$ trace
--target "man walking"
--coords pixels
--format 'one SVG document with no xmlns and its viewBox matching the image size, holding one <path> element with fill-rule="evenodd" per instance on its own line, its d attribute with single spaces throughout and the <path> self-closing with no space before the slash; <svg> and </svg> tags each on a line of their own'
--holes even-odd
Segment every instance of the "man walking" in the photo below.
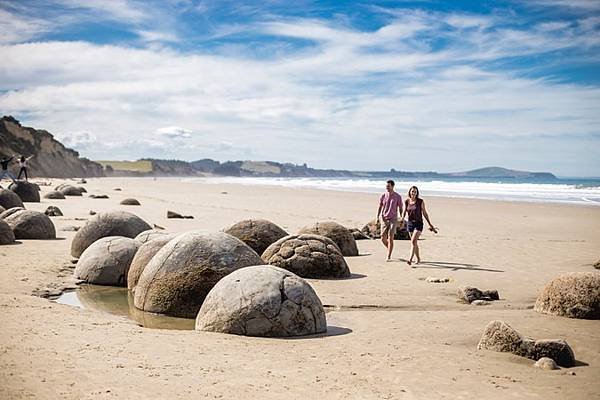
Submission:
<svg viewBox="0 0 600 400">
<path fill-rule="evenodd" d="M 13 156 L 9 157 L 2 157 L 0 160 L 1 169 L 0 174 L 0 182 L 6 176 L 8 176 L 15 184 L 16 182 L 14 175 L 8 170 L 8 166 L 13 159 L 15 157 Z"/>
<path fill-rule="evenodd" d="M 386 193 L 381 195 L 377 215 L 377 221 L 380 221 L 381 227 L 381 239 L 384 245 L 387 249 L 387 262 L 391 261 L 391 257 L 394 243 L 394 237 L 396 232 L 398 221 L 398 212 L 402 215 L 403 207 L 402 199 L 399 193 L 394 191 L 395 182 L 389 179 L 386 183 Z"/>
</svg>

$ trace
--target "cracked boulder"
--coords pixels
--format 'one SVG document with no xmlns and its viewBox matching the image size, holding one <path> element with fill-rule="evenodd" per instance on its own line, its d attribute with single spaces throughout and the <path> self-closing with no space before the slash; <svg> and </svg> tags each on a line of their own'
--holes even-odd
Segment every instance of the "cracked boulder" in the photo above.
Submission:
<svg viewBox="0 0 600 400">
<path fill-rule="evenodd" d="M 12 229 L 16 239 L 56 239 L 56 234 L 55 227 L 49 217 L 43 213 L 31 210 L 19 210 L 4 218 L 4 220 Z M 5 213 L 9 211 L 8 209 Z"/>
<path fill-rule="evenodd" d="M 110 236 L 99 239 L 87 248 L 81 255 L 77 263 L 74 274 L 76 278 L 92 284 L 115 286 L 127 286 L 127 279 L 129 267 L 134 256 L 138 248 L 138 244 L 134 239 L 118 236 Z"/>
<path fill-rule="evenodd" d="M 140 245 L 160 237 L 171 235 L 171 234 L 162 230 L 155 229 L 152 229 L 142 232 L 135 237 L 135 239 Z"/>
<path fill-rule="evenodd" d="M 63 214 L 61 210 L 58 207 L 54 206 L 50 206 L 45 210 L 45 214 L 49 216 L 63 216 Z"/>
<path fill-rule="evenodd" d="M 127 281 L 128 290 L 135 291 L 136 286 L 143 271 L 148 263 L 160 249 L 172 239 L 176 237 L 176 234 L 163 234 L 161 235 L 157 235 L 144 242 L 138 241 L 139 235 L 135 239 L 140 246 L 132 261 L 128 272 Z M 149 231 L 139 234 L 142 235 Z"/>
<path fill-rule="evenodd" d="M 346 228 L 340 224 L 332 221 L 326 221 L 324 222 L 318 222 L 313 225 L 304 227 L 298 232 L 301 234 L 313 234 L 323 236 L 333 240 L 341 251 L 343 256 L 358 256 L 359 252 L 353 234 Z"/>
<path fill-rule="evenodd" d="M 276 337 L 301 336 L 322 333 L 327 330 L 326 318 L 322 303 L 312 288 L 306 281 L 290 272 L 277 267 L 261 265 L 248 267 L 236 270 L 218 282 L 209 293 L 201 307 L 196 319 L 196 330 L 217 332 L 249 336 Z"/>
<path fill-rule="evenodd" d="M 47 193 L 43 196 L 46 199 L 65 199 L 65 195 L 59 191 L 55 190 L 54 190 Z"/>
<path fill-rule="evenodd" d="M 600 274 L 596 272 L 575 272 L 562 275 L 554 279 L 546 285 L 537 299 L 534 308 L 537 312 L 573 318 L 598 320 L 600 317 Z"/>
<path fill-rule="evenodd" d="M 134 238 L 142 232 L 151 229 L 150 225 L 137 216 L 131 213 L 123 211 L 112 211 L 97 214 L 86 223 L 76 234 L 71 244 L 71 255 L 76 258 L 80 257 L 84 250 L 97 240 L 104 237 L 111 236 L 121 236 L 130 238 Z"/>
<path fill-rule="evenodd" d="M 23 201 L 21 199 L 16 193 L 11 190 L 5 189 L 0 189 L 0 206 L 7 210 L 11 208 L 18 207 L 24 207 Z"/>
<path fill-rule="evenodd" d="M 0 219 L 0 245 L 3 245 L 10 244 L 15 242 L 15 237 L 13 231 L 6 221 Z"/>
<path fill-rule="evenodd" d="M 224 232 L 238 238 L 253 249 L 257 254 L 262 255 L 268 246 L 289 234 L 277 225 L 267 220 L 261 219 L 247 219 L 239 222 L 224 230 Z"/>
<path fill-rule="evenodd" d="M 523 336 L 513 328 L 505 322 L 496 320 L 489 323 L 486 327 L 477 347 L 480 350 L 490 350 L 500 352 L 508 352 L 513 354 L 531 359 L 536 360 L 546 357 L 553 359 L 557 364 L 566 367 L 572 367 L 575 363 L 575 357 L 571 348 L 565 340 L 559 339 L 548 339 L 536 340 Z"/>
<path fill-rule="evenodd" d="M 9 186 L 9 190 L 10 190 L 17 194 L 23 202 L 40 202 L 40 198 L 39 187 L 27 181 L 20 181 L 20 180 L 15 183 L 13 183 Z"/>
<path fill-rule="evenodd" d="M 335 243 L 330 239 L 324 236 L 309 234 L 300 234 L 287 236 L 270 245 L 262 255 L 262 259 L 268 264 L 276 266 L 290 271 L 303 278 L 346 278 L 350 277 L 350 271 L 345 261 L 341 252 Z"/>
<path fill-rule="evenodd" d="M 154 255 L 143 270 L 135 288 L 134 305 L 141 310 L 173 316 L 188 318 L 195 318 L 207 294 L 219 280 L 235 270 L 248 266 L 264 264 L 259 256 L 249 247 L 237 238 L 222 232 L 206 234 L 196 231 L 192 231 L 178 236 L 170 241 Z"/>
<path fill-rule="evenodd" d="M 488 301 L 499 300 L 499 295 L 497 290 L 479 290 L 478 288 L 467 286 L 460 286 L 457 291 L 457 295 L 460 301 L 467 303 L 472 303 L 478 301 Z"/>
<path fill-rule="evenodd" d="M 142 205 L 140 203 L 137 199 L 133 198 L 126 198 L 119 203 L 122 205 L 138 206 Z"/>
<path fill-rule="evenodd" d="M 19 211 L 22 211 L 26 209 L 22 207 L 12 207 L 1 212 L 0 215 L 0 219 L 4 219 L 9 216 Z"/>
</svg>

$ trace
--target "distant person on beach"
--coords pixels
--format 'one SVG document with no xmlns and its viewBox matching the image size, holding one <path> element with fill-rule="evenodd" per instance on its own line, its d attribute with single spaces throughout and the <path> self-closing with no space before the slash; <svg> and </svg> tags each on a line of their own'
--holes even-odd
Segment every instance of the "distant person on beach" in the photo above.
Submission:
<svg viewBox="0 0 600 400">
<path fill-rule="evenodd" d="M 13 174 L 8 170 L 8 166 L 15 156 L 10 156 L 12 157 L 2 157 L 0 160 L 1 169 L 0 174 L 0 182 L 6 176 L 7 176 L 14 182 L 12 183 L 17 183 L 15 178 Z"/>
<path fill-rule="evenodd" d="M 17 179 L 21 179 L 21 175 L 24 173 L 25 179 L 26 181 L 28 180 L 27 167 L 28 169 L 27 164 L 30 159 L 34 157 L 34 155 L 32 155 L 26 158 L 26 157 L 22 155 L 19 160 L 19 164 L 20 168 L 19 173 Z"/>
<path fill-rule="evenodd" d="M 391 261 L 391 256 L 393 251 L 394 239 L 398 222 L 398 209 L 401 214 L 403 210 L 401 195 L 394 191 L 394 180 L 388 180 L 386 183 L 386 191 L 380 198 L 376 221 L 379 221 L 381 228 L 381 239 L 384 245 L 387 249 L 387 262 Z"/>
<path fill-rule="evenodd" d="M 405 204 L 404 211 L 401 218 L 404 222 L 406 216 L 408 216 L 407 221 L 407 230 L 409 233 L 411 240 L 411 252 L 407 264 L 412 265 L 413 259 L 416 255 L 417 265 L 421 262 L 418 244 L 418 240 L 423 230 L 423 218 L 424 216 L 429 226 L 429 230 L 437 234 L 437 228 L 431 223 L 423 200 L 419 196 L 419 191 L 416 186 L 412 186 L 408 192 L 408 199 L 405 200 Z"/>
</svg>

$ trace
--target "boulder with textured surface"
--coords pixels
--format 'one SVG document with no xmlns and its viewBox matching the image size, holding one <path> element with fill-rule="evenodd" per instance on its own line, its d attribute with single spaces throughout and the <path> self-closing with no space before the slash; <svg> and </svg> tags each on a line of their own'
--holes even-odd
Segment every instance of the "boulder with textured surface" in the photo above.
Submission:
<svg viewBox="0 0 600 400">
<path fill-rule="evenodd" d="M 0 219 L 0 245 L 4 245 L 14 243 L 15 241 L 15 237 L 12 229 L 8 223 L 3 220 Z"/>
<path fill-rule="evenodd" d="M 138 244 L 134 239 L 118 236 L 110 236 L 101 238 L 88 247 L 81 255 L 77 263 L 74 274 L 76 278 L 92 284 L 116 286 L 126 286 L 129 267 L 132 260 L 138 248 Z"/>
<path fill-rule="evenodd" d="M 479 350 L 483 349 L 501 352 L 509 352 L 513 354 L 535 360 L 545 357 L 551 358 L 559 365 L 566 367 L 572 367 L 575 363 L 575 356 L 570 346 L 563 339 L 548 339 L 536 340 L 523 336 L 508 324 L 502 321 L 492 321 L 486 327 L 478 345 Z"/>
<path fill-rule="evenodd" d="M 131 213 L 123 211 L 112 211 L 97 214 L 92 218 L 77 232 L 71 244 L 71 255 L 74 257 L 79 257 L 87 247 L 100 238 L 110 236 L 122 236 L 130 238 L 134 238 L 142 232 L 151 229 L 150 225 L 137 216 Z"/>
<path fill-rule="evenodd" d="M 128 289 L 134 291 L 136 286 L 143 271 L 148 263 L 160 249 L 176 236 L 175 234 L 165 234 L 152 237 L 151 239 L 144 242 L 139 241 L 137 237 L 136 240 L 140 246 L 133 259 L 130 266 L 127 278 L 127 283 Z"/>
<path fill-rule="evenodd" d="M 301 228 L 298 234 L 313 234 L 326 237 L 334 241 L 340 250 L 343 256 L 358 256 L 358 249 L 354 237 L 350 231 L 342 225 L 332 221 L 326 221 L 322 222 L 318 222 L 312 225 Z"/>
<path fill-rule="evenodd" d="M 370 237 L 366 235 L 360 230 L 357 228 L 351 228 L 349 229 L 355 240 L 365 240 L 370 239 Z"/>
<path fill-rule="evenodd" d="M 226 229 L 224 232 L 240 239 L 254 250 L 260 255 L 265 251 L 268 246 L 280 239 L 288 235 L 284 230 L 275 224 L 267 220 L 261 219 L 247 219 L 239 222 Z"/>
<path fill-rule="evenodd" d="M 372 220 L 365 225 L 361 230 L 363 234 L 373 239 L 377 239 L 381 238 L 381 223 L 375 220 Z M 410 235 L 405 227 L 400 228 L 400 220 L 397 226 L 396 233 L 393 240 L 410 240 Z"/>
<path fill-rule="evenodd" d="M 20 180 L 15 183 L 12 183 L 9 187 L 9 189 L 18 195 L 23 202 L 40 202 L 40 197 L 39 188 L 35 185 L 27 181 L 20 181 Z"/>
<path fill-rule="evenodd" d="M 0 206 L 8 210 L 8 209 L 16 207 L 24 207 L 23 201 L 21 199 L 16 193 L 11 190 L 5 189 L 0 189 Z"/>
<path fill-rule="evenodd" d="M 599 260 L 597 261 L 593 264 L 593 267 L 596 269 L 600 269 L 600 260 Z"/>
<path fill-rule="evenodd" d="M 600 319 L 600 273 L 596 272 L 576 272 L 562 275 L 554 279 L 546 285 L 537 299 L 534 308 L 537 312 L 573 318 L 586 319 Z"/>
<path fill-rule="evenodd" d="M 47 193 L 43 196 L 46 199 L 65 199 L 65 195 L 61 192 L 56 190 L 54 190 Z"/>
<path fill-rule="evenodd" d="M 143 232 L 142 232 L 135 237 L 135 239 L 140 245 L 154 239 L 170 235 L 172 235 L 163 230 L 154 229 L 150 229 Z"/>
<path fill-rule="evenodd" d="M 127 199 L 123 199 L 120 203 L 122 205 L 128 205 L 137 206 L 141 205 L 139 201 L 137 199 L 131 198 L 125 198 Z"/>
<path fill-rule="evenodd" d="M 322 333 L 327 330 L 325 313 L 321 302 L 312 288 L 306 281 L 290 272 L 273 266 L 262 265 L 242 268 L 233 272 L 219 281 L 208 294 L 196 318 L 196 330 L 208 331 L 251 336 L 276 337 L 298 336 Z"/>
<path fill-rule="evenodd" d="M 31 210 L 19 210 L 4 218 L 4 221 L 10 226 L 14 233 L 16 239 L 56 239 L 56 234 L 55 227 L 49 217 L 43 213 Z"/>
<path fill-rule="evenodd" d="M 346 278 L 351 276 L 350 271 L 337 245 L 330 239 L 322 236 L 309 234 L 302 234 L 298 235 L 289 235 L 277 241 L 267 248 L 261 257 L 267 264 L 274 265 L 292 272 L 304 278 Z"/>
<path fill-rule="evenodd" d="M 543 357 L 541 358 L 535 362 L 534 366 L 541 369 L 546 370 L 554 370 L 558 369 L 557 363 L 551 358 L 547 357 Z"/>
<path fill-rule="evenodd" d="M 54 206 L 50 206 L 44 211 L 45 215 L 50 216 L 63 216 L 63 214 L 61 210 L 58 207 Z"/>
<path fill-rule="evenodd" d="M 0 215 L 0 219 L 4 219 L 9 216 L 19 211 L 25 210 L 25 208 L 21 207 L 12 207 L 1 212 Z"/>
<path fill-rule="evenodd" d="M 487 301 L 499 300 L 499 295 L 497 290 L 480 290 L 474 287 L 466 286 L 462 286 L 458 288 L 457 293 L 458 298 L 463 302 L 467 303 L 471 303 L 482 300 Z"/>
<path fill-rule="evenodd" d="M 222 232 L 209 234 L 193 231 L 178 236 L 170 241 L 154 255 L 143 271 L 139 279 L 135 290 L 134 303 L 137 308 L 147 311 L 181 317 L 194 318 L 197 314 L 207 294 L 220 279 L 237 269 L 248 266 L 264 264 L 259 256 L 249 247 L 237 238 Z"/>
</svg>

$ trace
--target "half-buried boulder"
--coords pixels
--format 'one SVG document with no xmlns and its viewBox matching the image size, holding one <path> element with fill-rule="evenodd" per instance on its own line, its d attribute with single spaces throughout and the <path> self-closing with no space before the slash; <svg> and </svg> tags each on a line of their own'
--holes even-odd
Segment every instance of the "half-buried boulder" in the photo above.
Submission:
<svg viewBox="0 0 600 400">
<path fill-rule="evenodd" d="M 141 205 L 139 201 L 137 199 L 131 198 L 126 198 L 119 203 L 122 205 L 126 205 L 137 206 Z"/>
<path fill-rule="evenodd" d="M 11 190 L 5 189 L 0 189 L 0 205 L 7 210 L 11 208 L 18 207 L 24 207 L 23 201 L 21 199 L 16 193 Z"/>
<path fill-rule="evenodd" d="M 17 181 L 16 183 L 12 183 L 9 187 L 9 189 L 18 195 L 23 202 L 40 202 L 40 194 L 37 186 L 27 181 Z"/>
<path fill-rule="evenodd" d="M 21 207 L 12 207 L 0 213 L 0 219 L 4 219 L 9 216 L 19 211 L 25 210 L 25 208 Z"/>
<path fill-rule="evenodd" d="M 101 285 L 120 286 L 127 286 L 127 281 L 128 271 L 132 260 L 138 248 L 138 243 L 134 240 L 129 238 L 117 236 L 110 236 L 99 239 L 87 248 L 81 255 L 77 263 L 75 270 L 75 277 L 88 283 Z"/>
<path fill-rule="evenodd" d="M 156 253 L 166 245 L 169 241 L 177 236 L 176 234 L 165 234 L 163 235 L 155 236 L 151 239 L 142 243 L 136 237 L 136 240 L 140 246 L 133 259 L 130 266 L 127 279 L 127 283 L 128 289 L 134 291 L 141 275 L 146 266 Z"/>
<path fill-rule="evenodd" d="M 43 196 L 46 199 L 65 199 L 65 195 L 61 192 L 56 190 L 54 190 L 47 193 Z"/>
<path fill-rule="evenodd" d="M 15 237 L 11 227 L 4 220 L 0 220 L 0 245 L 5 245 L 10 244 L 15 242 Z"/>
<path fill-rule="evenodd" d="M 261 258 L 267 263 L 290 271 L 303 278 L 346 278 L 351 276 L 350 271 L 337 245 L 330 239 L 323 236 L 308 234 L 302 234 L 298 235 L 290 235 L 283 238 L 274 243 L 266 249 Z"/>
<path fill-rule="evenodd" d="M 154 229 L 150 229 L 143 232 L 142 232 L 135 237 L 135 239 L 140 245 L 157 238 L 172 235 L 167 232 L 163 230 Z"/>
<path fill-rule="evenodd" d="M 559 365 L 566 367 L 572 367 L 575 363 L 575 357 L 573 352 L 567 342 L 561 339 L 549 339 L 535 340 L 530 338 L 524 337 L 508 324 L 502 321 L 492 321 L 486 326 L 477 348 L 480 350 L 485 349 L 500 352 L 509 352 L 513 354 L 535 360 L 538 360 L 544 357 L 548 357 L 552 359 Z"/>
<path fill-rule="evenodd" d="M 353 234 L 346 228 L 340 224 L 332 221 L 326 221 L 324 222 L 318 222 L 313 225 L 302 228 L 299 232 L 301 234 L 312 234 L 324 236 L 334 241 L 341 251 L 343 256 L 358 256 L 359 252 Z"/>
<path fill-rule="evenodd" d="M 63 216 L 63 214 L 61 210 L 58 207 L 54 206 L 50 206 L 45 210 L 45 214 L 49 216 Z"/>
<path fill-rule="evenodd" d="M 65 196 L 82 196 L 82 191 L 77 187 L 71 185 L 65 184 L 67 185 L 59 185 L 56 190 L 60 192 Z"/>
<path fill-rule="evenodd" d="M 233 272 L 219 281 L 208 294 L 196 318 L 196 330 L 217 332 L 251 336 L 278 337 L 310 335 L 325 332 L 327 328 L 325 313 L 321 302 L 312 288 L 306 281 L 290 272 L 273 266 L 260 265 L 242 268 Z"/>
<path fill-rule="evenodd" d="M 600 273 L 594 272 L 576 272 L 565 274 L 554 279 L 544 287 L 535 304 L 534 310 L 541 313 L 550 314 L 572 318 L 587 319 L 591 319 L 595 320 L 600 319 Z"/>
<path fill-rule="evenodd" d="M 14 233 L 16 239 L 56 239 L 56 234 L 55 227 L 50 218 L 41 212 L 30 210 L 20 210 L 3 219 L 10 226 Z"/>
<path fill-rule="evenodd" d="M 97 240 L 103 237 L 112 236 L 121 236 L 131 238 L 135 238 L 138 234 L 151 228 L 147 223 L 137 216 L 131 213 L 123 211 L 111 211 L 97 214 L 86 223 L 76 234 L 71 244 L 71 256 L 78 258 L 82 254 L 84 250 Z"/>
<path fill-rule="evenodd" d="M 289 234 L 275 224 L 267 220 L 261 219 L 247 219 L 239 222 L 226 229 L 224 232 L 240 239 L 260 255 L 265 251 L 268 246 Z"/>
<path fill-rule="evenodd" d="M 220 279 L 237 269 L 248 266 L 264 264 L 259 256 L 249 247 L 237 238 L 222 232 L 207 234 L 193 231 L 178 236 L 165 245 L 150 261 L 144 269 L 135 288 L 134 303 L 135 307 L 147 311 L 180 317 L 195 318 L 207 294 Z"/>
</svg>

